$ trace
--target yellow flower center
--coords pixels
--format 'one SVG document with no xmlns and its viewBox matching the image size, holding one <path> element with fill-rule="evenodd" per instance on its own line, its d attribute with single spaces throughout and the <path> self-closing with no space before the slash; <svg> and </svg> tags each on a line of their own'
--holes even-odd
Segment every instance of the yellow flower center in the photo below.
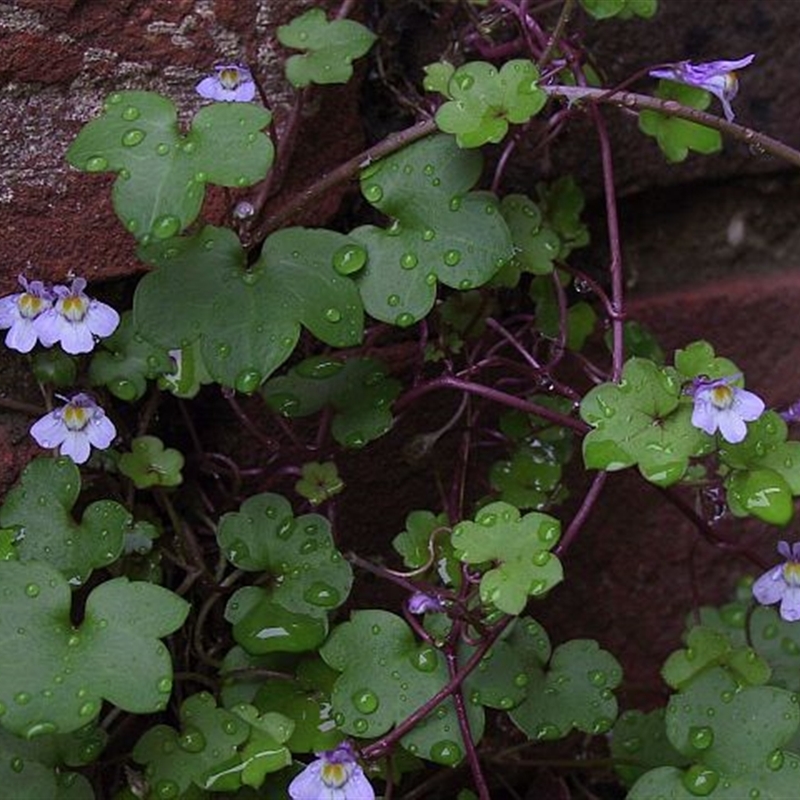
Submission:
<svg viewBox="0 0 800 800">
<path fill-rule="evenodd" d="M 231 90 L 235 89 L 243 82 L 240 70 L 234 67 L 230 67 L 220 71 L 219 76 L 219 80 L 224 89 Z"/>
<path fill-rule="evenodd" d="M 783 576 L 786 583 L 792 586 L 800 586 L 800 562 L 795 562 L 791 561 L 784 564 L 783 569 Z"/>
<path fill-rule="evenodd" d="M 723 409 L 727 409 L 732 405 L 734 398 L 734 391 L 729 385 L 721 384 L 710 389 L 710 398 L 712 403 L 716 408 Z"/>
<path fill-rule="evenodd" d="M 78 295 L 70 295 L 60 300 L 60 311 L 62 315 L 72 322 L 79 322 L 83 320 L 86 314 L 89 304 L 87 299 Z"/>
<path fill-rule="evenodd" d="M 63 419 L 64 423 L 69 430 L 78 431 L 86 427 L 89 421 L 90 416 L 86 408 L 69 404 L 63 408 Z"/>
<path fill-rule="evenodd" d="M 19 311 L 22 317 L 29 319 L 35 318 L 46 308 L 46 301 L 40 297 L 26 292 L 21 295 L 17 302 Z"/>
<path fill-rule="evenodd" d="M 336 788 L 340 788 L 346 784 L 350 776 L 350 765 L 346 763 L 334 763 L 326 762 L 321 769 L 321 777 L 323 782 L 327 787 Z"/>
</svg>

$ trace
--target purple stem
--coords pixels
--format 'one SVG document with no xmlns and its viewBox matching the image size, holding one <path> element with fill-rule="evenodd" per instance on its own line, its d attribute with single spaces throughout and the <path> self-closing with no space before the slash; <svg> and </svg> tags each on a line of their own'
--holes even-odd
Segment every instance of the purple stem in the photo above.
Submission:
<svg viewBox="0 0 800 800">
<path fill-rule="evenodd" d="M 591 486 L 585 496 L 580 508 L 572 520 L 564 535 L 558 545 L 555 547 L 553 552 L 560 557 L 563 555 L 576 538 L 588 517 L 601 492 L 609 473 L 601 471 L 596 474 Z"/>
</svg>

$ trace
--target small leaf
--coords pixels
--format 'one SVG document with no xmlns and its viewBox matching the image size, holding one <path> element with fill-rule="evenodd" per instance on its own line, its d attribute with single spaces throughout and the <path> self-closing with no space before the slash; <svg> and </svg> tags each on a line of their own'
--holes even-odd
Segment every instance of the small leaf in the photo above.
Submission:
<svg viewBox="0 0 800 800">
<path fill-rule="evenodd" d="M 622 19 L 628 19 L 635 15 L 644 18 L 650 18 L 655 15 L 657 8 L 657 0 L 580 0 L 581 4 L 588 13 L 596 19 L 605 19 L 618 16 Z"/>
<path fill-rule="evenodd" d="M 521 517 L 518 509 L 504 502 L 495 502 L 484 507 L 476 516 L 475 522 L 461 522 L 453 530 L 451 540 L 458 558 L 465 563 L 480 564 L 489 561 L 497 562 L 498 566 L 488 570 L 481 579 L 480 590 L 482 602 L 492 604 L 507 614 L 520 614 L 530 597 L 543 595 L 563 579 L 563 568 L 558 558 L 550 552 L 560 537 L 560 523 L 554 518 L 544 514 L 533 512 Z"/>
<path fill-rule="evenodd" d="M 297 652 L 313 648 L 323 641 L 327 631 L 327 613 L 347 600 L 352 582 L 352 569 L 334 547 L 328 521 L 319 515 L 309 514 L 294 518 L 289 502 L 279 495 L 265 493 L 250 498 L 243 503 L 240 511 L 222 515 L 218 532 L 218 541 L 227 559 L 241 569 L 268 573 L 273 579 L 269 588 L 243 587 L 232 596 L 226 608 L 226 619 L 234 625 L 234 638 L 249 651 L 255 654 L 277 651 Z"/>
<path fill-rule="evenodd" d="M 360 737 L 374 737 L 384 734 L 437 693 L 449 680 L 444 656 L 430 645 L 418 642 L 404 620 L 385 610 L 354 611 L 350 621 L 336 627 L 320 650 L 320 655 L 329 666 L 341 673 L 335 682 L 331 696 L 336 721 L 343 733 Z M 431 712 L 425 720 L 402 738 L 401 743 L 410 752 L 439 764 L 453 766 L 461 760 L 465 752 L 452 699 L 448 699 Z M 466 709 L 473 741 L 478 742 L 482 736 L 484 720 L 483 708 L 468 703 Z"/>
<path fill-rule="evenodd" d="M 359 290 L 366 309 L 376 319 L 406 327 L 426 316 L 435 302 L 437 281 L 464 291 L 485 284 L 511 257 L 513 249 L 510 232 L 498 210 L 496 198 L 488 193 L 469 192 L 480 176 L 483 160 L 478 152 L 460 150 L 451 136 L 437 135 L 417 142 L 390 156 L 370 165 L 361 175 L 362 193 L 371 204 L 395 220 L 387 230 L 368 224 L 353 230 L 350 235 L 368 250 L 368 264 L 357 276 Z"/>
<path fill-rule="evenodd" d="M 89 376 L 92 385 L 97 386 L 103 385 L 108 387 L 109 391 L 121 400 L 132 402 L 141 398 L 147 389 L 147 382 L 173 370 L 173 363 L 166 351 L 154 346 L 135 330 L 131 311 L 123 312 L 120 324 L 114 334 L 101 342 L 101 347 L 96 350 L 90 363 Z"/>
<path fill-rule="evenodd" d="M 5 708 L 2 727 L 28 739 L 56 731 L 65 733 L 79 729 L 98 716 L 103 699 L 133 713 L 152 713 L 164 708 L 172 688 L 172 667 L 169 651 L 157 640 L 181 626 L 190 606 L 171 591 L 146 583 L 131 583 L 125 578 L 115 578 L 94 588 L 87 599 L 82 623 L 76 627 L 70 622 L 71 589 L 60 573 L 45 562 L 0 562 L 0 583 L 4 588 L 4 613 L 0 619 L 0 637 L 4 643 L 0 663 L 3 680 L 0 684 L 0 700 Z"/>
<path fill-rule="evenodd" d="M 328 356 L 316 356 L 305 360 L 290 369 L 287 375 L 271 379 L 264 387 L 263 392 L 268 405 L 283 415 L 291 418 L 307 416 L 329 406 L 335 410 L 331 428 L 334 438 L 345 447 L 358 448 L 381 436 L 391 428 L 393 421 L 390 406 L 399 393 L 401 386 L 399 382 L 387 377 L 385 365 L 373 358 L 351 358 L 341 360 Z"/>
<path fill-rule="evenodd" d="M 327 21 L 325 13 L 321 8 L 313 8 L 285 25 L 280 26 L 277 31 L 278 40 L 286 47 L 309 51 L 305 54 L 290 56 L 285 65 L 287 79 L 296 87 L 303 87 L 312 83 L 323 84 L 346 83 L 353 75 L 352 61 L 366 54 L 377 37 L 360 23 L 346 19 Z"/>
<path fill-rule="evenodd" d="M 794 512 L 791 488 L 780 474 L 770 469 L 754 469 L 752 470 L 736 470 L 725 482 L 728 505 L 735 516 L 752 516 L 774 525 L 786 525 L 792 519 Z"/>
<path fill-rule="evenodd" d="M 690 343 L 686 348 L 676 350 L 674 358 L 675 367 L 686 381 L 702 376 L 711 379 L 740 377 L 741 373 L 735 363 L 726 358 L 717 356 L 711 344 L 703 340 Z M 741 380 L 735 380 L 733 385 L 742 386 Z"/>
<path fill-rule="evenodd" d="M 184 464 L 184 457 L 179 451 L 171 448 L 165 448 L 161 440 L 153 435 L 134 438 L 131 444 L 131 452 L 122 454 L 119 461 L 120 472 L 131 479 L 137 488 L 142 489 L 157 486 L 173 487 L 181 484 L 183 479 L 181 472 Z"/>
<path fill-rule="evenodd" d="M 668 486 L 680 480 L 686 472 L 690 458 L 706 454 L 713 446 L 713 439 L 691 424 L 692 407 L 688 398 L 683 395 L 678 373 L 670 368 L 660 368 L 648 360 L 634 357 L 625 363 L 620 384 L 607 383 L 594 387 L 581 402 L 581 417 L 595 428 L 583 440 L 584 461 L 587 468 L 614 471 L 638 464 L 642 476 L 660 486 Z"/>
<path fill-rule="evenodd" d="M 299 495 L 309 500 L 313 507 L 321 504 L 338 494 L 344 489 L 344 483 L 339 475 L 335 462 L 308 462 L 301 467 L 301 478 L 295 485 L 295 489 Z"/>
<path fill-rule="evenodd" d="M 508 713 L 516 726 L 532 739 L 553 739 L 565 737 L 574 728 L 590 734 L 606 734 L 612 727 L 617 715 L 617 701 L 612 690 L 620 684 L 622 677 L 621 667 L 613 656 L 600 648 L 594 640 L 576 639 L 559 646 L 554 652 L 546 671 L 532 674 L 525 701 Z"/>
<path fill-rule="evenodd" d="M 196 219 L 203 201 L 206 183 L 239 188 L 253 185 L 264 177 L 273 160 L 274 148 L 268 136 L 261 132 L 272 119 L 269 111 L 249 103 L 214 103 L 204 107 L 196 114 L 190 132 L 183 137 L 179 132 L 176 109 L 171 100 L 151 92 L 127 91 L 111 94 L 105 104 L 103 115 L 85 125 L 67 151 L 67 159 L 72 166 L 87 172 L 118 172 L 112 194 L 114 209 L 126 228 L 142 243 L 176 236 Z"/>
<path fill-rule="evenodd" d="M 165 350 L 184 349 L 199 339 L 202 360 L 210 375 L 220 383 L 250 394 L 292 354 L 303 325 L 325 343 L 335 347 L 353 346 L 360 341 L 363 325 L 363 309 L 354 283 L 334 269 L 334 256 L 345 245 L 357 246 L 351 239 L 332 231 L 286 228 L 267 238 L 258 261 L 248 268 L 245 253 L 235 234 L 227 229 L 208 226 L 193 236 L 139 249 L 140 258 L 160 267 L 146 275 L 138 284 L 134 300 L 135 326 Z"/>
<path fill-rule="evenodd" d="M 78 498 L 81 487 L 80 472 L 71 459 L 39 457 L 30 462 L 21 475 L 20 483 L 8 493 L 0 512 L 0 526 L 17 528 L 15 540 L 17 554 L 22 561 L 43 560 L 60 569 L 71 584 L 76 586 L 84 583 L 93 570 L 114 562 L 122 552 L 124 534 L 131 529 L 132 517 L 124 507 L 113 501 L 107 500 L 93 502 L 85 510 L 79 523 L 72 517 L 72 509 Z"/>
<path fill-rule="evenodd" d="M 685 160 L 690 150 L 703 154 L 715 153 L 722 149 L 722 139 L 719 131 L 691 121 L 645 109 L 639 113 L 639 128 L 646 134 L 655 138 L 660 148 L 670 162 L 679 162 Z M 710 105 L 710 94 L 703 89 L 665 80 L 661 80 L 655 94 L 658 98 L 674 101 L 689 107 L 705 110 Z"/>
<path fill-rule="evenodd" d="M 540 111 L 548 96 L 538 87 L 539 71 L 532 61 L 516 59 L 505 63 L 499 70 L 490 63 L 479 61 L 469 62 L 456 69 L 450 79 L 445 94 L 452 99 L 444 103 L 436 113 L 436 123 L 440 130 L 456 135 L 459 146 L 463 148 L 474 148 L 490 142 L 498 143 L 506 136 L 509 123 L 523 124 Z M 434 84 L 443 76 L 435 73 Z"/>
</svg>

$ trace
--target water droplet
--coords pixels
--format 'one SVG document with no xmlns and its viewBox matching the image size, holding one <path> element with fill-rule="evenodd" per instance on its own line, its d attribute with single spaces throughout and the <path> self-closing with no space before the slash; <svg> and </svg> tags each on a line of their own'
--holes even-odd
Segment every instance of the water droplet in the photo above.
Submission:
<svg viewBox="0 0 800 800">
<path fill-rule="evenodd" d="M 434 286 L 437 282 L 437 277 L 435 273 L 431 272 L 425 276 L 425 283 L 430 286 Z"/>
<path fill-rule="evenodd" d="M 194 728 L 187 728 L 182 734 L 178 741 L 179 745 L 185 752 L 196 753 L 202 752 L 205 748 L 207 743 L 205 737 L 201 731 Z"/>
<path fill-rule="evenodd" d="M 167 144 L 162 142 L 156 146 L 156 153 L 161 156 L 167 155 L 170 151 L 171 147 Z"/>
<path fill-rule="evenodd" d="M 796 655 L 800 654 L 800 646 L 794 640 L 787 637 L 784 637 L 781 642 L 781 648 L 786 654 L 791 655 Z"/>
<path fill-rule="evenodd" d="M 681 779 L 684 787 L 692 794 L 696 796 L 708 796 L 713 792 L 719 781 L 719 774 L 715 771 L 701 764 L 694 764 L 684 772 Z"/>
<path fill-rule="evenodd" d="M 513 684 L 519 688 L 523 688 L 528 685 L 529 681 L 529 676 L 525 673 L 519 673 L 513 677 Z"/>
<path fill-rule="evenodd" d="M 531 558 L 532 563 L 536 566 L 541 567 L 545 566 L 551 560 L 552 556 L 548 551 L 536 551 Z"/>
<path fill-rule="evenodd" d="M 641 738 L 637 737 L 632 737 L 621 742 L 621 746 L 627 753 L 631 754 L 635 753 L 641 749 L 643 743 Z"/>
<path fill-rule="evenodd" d="M 364 734 L 368 730 L 369 724 L 367 720 L 360 718 L 353 721 L 353 728 L 357 734 Z"/>
<path fill-rule="evenodd" d="M 443 258 L 444 263 L 448 266 L 456 266 L 461 260 L 461 255 L 460 251 L 452 249 L 445 252 Z"/>
<path fill-rule="evenodd" d="M 166 239 L 176 235 L 180 231 L 181 225 L 180 219 L 176 216 L 167 214 L 157 217 L 153 222 L 151 230 L 155 237 L 161 239 Z"/>
<path fill-rule="evenodd" d="M 42 721 L 30 725 L 23 733 L 24 737 L 29 740 L 42 736 L 50 735 L 55 733 L 58 731 L 58 727 L 55 723 L 48 721 Z"/>
<path fill-rule="evenodd" d="M 363 689 L 352 696 L 352 701 L 354 705 L 361 713 L 368 714 L 374 713 L 380 705 L 380 701 L 377 695 L 371 689 Z"/>
<path fill-rule="evenodd" d="M 303 594 L 303 598 L 309 603 L 313 605 L 325 608 L 333 608 L 340 604 L 341 600 L 341 594 L 335 587 L 320 581 L 315 581 L 307 588 Z"/>
<path fill-rule="evenodd" d="M 418 264 L 418 259 L 416 255 L 412 253 L 408 252 L 402 255 L 400 259 L 400 264 L 403 269 L 409 270 L 415 268 Z"/>
<path fill-rule="evenodd" d="M 704 750 L 710 748 L 714 741 L 714 732 L 709 726 L 692 726 L 689 731 L 689 742 L 696 750 Z"/>
<path fill-rule="evenodd" d="M 139 118 L 140 114 L 139 109 L 133 106 L 128 106 L 123 110 L 121 115 L 124 120 L 129 121 L 134 121 Z"/>
<path fill-rule="evenodd" d="M 138 145 L 144 140 L 146 136 L 145 132 L 140 129 L 131 129 L 124 133 L 121 140 L 123 145 L 127 147 L 133 147 Z"/>
<path fill-rule="evenodd" d="M 331 323 L 337 323 L 341 321 L 342 317 L 342 313 L 336 308 L 330 306 L 324 313 L 326 320 Z"/>
<path fill-rule="evenodd" d="M 258 389 L 262 381 L 262 376 L 260 372 L 253 369 L 244 370 L 238 374 L 235 380 L 235 387 L 237 391 L 246 394 L 250 394 Z"/>
<path fill-rule="evenodd" d="M 534 738 L 538 740 L 548 740 L 560 738 L 560 731 L 558 727 L 551 723 L 543 722 L 536 729 L 534 733 Z"/>
<path fill-rule="evenodd" d="M 381 186 L 377 184 L 370 184 L 363 188 L 364 197 L 371 203 L 377 203 L 383 198 L 383 191 Z"/>
<path fill-rule="evenodd" d="M 372 625 L 371 630 L 372 634 L 375 635 L 379 635 L 381 632 L 381 628 L 379 625 L 375 624 L 376 625 Z"/>
<path fill-rule="evenodd" d="M 87 702 L 80 706 L 78 712 L 79 716 L 87 718 L 95 715 L 98 709 L 97 703 L 92 702 Z"/>
<path fill-rule="evenodd" d="M 87 159 L 84 165 L 85 171 L 92 173 L 105 171 L 108 167 L 108 163 L 107 159 L 101 156 L 95 156 Z"/>
<path fill-rule="evenodd" d="M 408 327 L 416 322 L 415 316 L 409 312 L 404 312 L 395 317 L 395 324 L 399 327 Z"/>
<path fill-rule="evenodd" d="M 172 677 L 164 677 L 159 679 L 157 683 L 157 688 L 158 692 L 166 694 L 171 692 L 172 688 Z"/>
<path fill-rule="evenodd" d="M 456 86 L 462 91 L 467 91 L 474 83 L 474 78 L 469 74 L 460 74 L 456 73 L 453 77 L 453 80 Z"/>
<path fill-rule="evenodd" d="M 782 751 L 777 749 L 767 757 L 767 766 L 770 770 L 775 771 L 781 769 L 784 763 L 784 755 Z"/>
<path fill-rule="evenodd" d="M 20 773 L 24 768 L 24 762 L 22 758 L 18 757 L 11 758 L 10 765 L 11 769 L 16 773 Z"/>
<path fill-rule="evenodd" d="M 468 279 L 464 279 L 459 282 L 459 289 L 465 291 L 473 288 L 473 282 Z"/>
<path fill-rule="evenodd" d="M 590 670 L 587 674 L 589 681 L 593 686 L 602 687 L 607 683 L 607 676 L 605 672 L 601 670 Z"/>
<path fill-rule="evenodd" d="M 462 752 L 460 746 L 455 742 L 448 740 L 442 740 L 432 745 L 430 749 L 430 759 L 435 762 L 447 766 L 452 766 L 462 759 Z"/>
<path fill-rule="evenodd" d="M 454 212 L 458 211 L 461 207 L 462 203 L 462 198 L 457 196 L 450 199 L 449 206 L 450 210 Z"/>
<path fill-rule="evenodd" d="M 607 717 L 597 717 L 591 724 L 591 731 L 593 734 L 598 735 L 608 732 L 613 727 L 613 720 Z"/>
<path fill-rule="evenodd" d="M 418 652 L 411 657 L 411 663 L 417 670 L 428 673 L 433 671 L 437 668 L 438 662 L 438 653 L 432 646 L 423 646 Z"/>
<path fill-rule="evenodd" d="M 216 348 L 216 354 L 218 358 L 223 360 L 228 358 L 231 354 L 232 350 L 230 345 L 226 343 L 220 343 Z"/>
<path fill-rule="evenodd" d="M 778 629 L 777 625 L 773 624 L 769 624 L 764 627 L 762 633 L 763 637 L 768 640 L 774 639 L 778 633 Z"/>
<path fill-rule="evenodd" d="M 362 247 L 358 245 L 349 244 L 341 247 L 334 252 L 332 259 L 333 266 L 336 272 L 342 275 L 349 275 L 359 271 L 365 266 L 367 259 L 367 251 Z"/>
<path fill-rule="evenodd" d="M 180 791 L 178 784 L 171 780 L 162 780 L 157 783 L 155 787 L 155 793 L 158 800 L 170 800 L 178 796 Z"/>
<path fill-rule="evenodd" d="M 38 597 L 41 591 L 39 585 L 34 583 L 31 583 L 25 586 L 25 593 L 28 597 L 33 598 Z"/>
</svg>

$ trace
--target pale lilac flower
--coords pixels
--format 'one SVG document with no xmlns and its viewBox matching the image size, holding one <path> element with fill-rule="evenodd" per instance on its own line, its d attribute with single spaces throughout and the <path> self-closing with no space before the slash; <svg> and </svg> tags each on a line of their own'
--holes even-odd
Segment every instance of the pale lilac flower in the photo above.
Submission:
<svg viewBox="0 0 800 800">
<path fill-rule="evenodd" d="M 800 542 L 796 542 L 791 546 L 785 541 L 780 541 L 778 545 L 778 551 L 786 559 L 784 563 L 774 567 L 759 578 L 752 587 L 753 595 L 758 602 L 765 605 L 769 605 L 780 601 L 779 613 L 782 618 L 789 622 L 800 620 Z"/>
<path fill-rule="evenodd" d="M 119 324 L 120 318 L 118 313 L 108 305 L 91 298 L 85 294 L 86 280 L 82 278 L 74 278 L 71 287 L 55 286 L 52 291 L 57 298 L 53 307 L 37 319 L 37 329 L 40 340 L 47 347 L 59 342 L 64 351 L 71 354 L 88 353 L 94 348 L 95 336 L 103 338 L 112 334 Z"/>
<path fill-rule="evenodd" d="M 25 291 L 0 298 L 0 330 L 9 329 L 5 339 L 6 346 L 23 353 L 31 352 L 39 337 L 37 322 L 52 306 L 54 297 L 51 291 L 40 281 L 27 281 L 25 277 L 19 275 L 18 280 Z"/>
<path fill-rule="evenodd" d="M 106 449 L 116 436 L 116 429 L 112 422 L 89 395 L 80 393 L 67 400 L 65 405 L 50 412 L 36 422 L 31 428 L 30 433 L 41 447 L 50 448 L 59 447 L 60 455 L 69 457 L 77 464 L 81 464 L 88 460 L 92 446 L 98 449 Z"/>
<path fill-rule="evenodd" d="M 317 753 L 319 758 L 311 763 L 298 775 L 293 780 L 288 788 L 289 795 L 294 800 L 374 800 L 375 794 L 361 767 L 357 764 L 352 747 L 346 742 L 337 746 L 334 750 Z"/>
<path fill-rule="evenodd" d="M 747 431 L 746 422 L 751 422 L 759 418 L 765 409 L 764 401 L 753 393 L 732 385 L 739 376 L 733 376 L 718 379 L 696 378 L 689 392 L 694 398 L 694 407 L 691 421 L 694 426 L 712 435 L 719 429 L 722 436 L 728 443 L 739 443 L 746 437 Z"/>
<path fill-rule="evenodd" d="M 249 70 L 241 65 L 215 65 L 215 74 L 202 79 L 196 86 L 196 91 L 204 98 L 217 101 L 236 102 L 249 102 L 254 98 L 256 90 L 255 83 Z"/>
<path fill-rule="evenodd" d="M 442 613 L 445 609 L 443 603 L 435 596 L 421 591 L 417 591 L 412 594 L 407 603 L 407 607 L 410 613 L 417 615 L 428 613 Z"/>
<path fill-rule="evenodd" d="M 732 61 L 726 60 L 715 61 L 699 64 L 693 64 L 688 61 L 681 61 L 666 68 L 652 70 L 649 74 L 654 77 L 670 80 L 703 89 L 717 96 L 722 105 L 725 117 L 730 122 L 734 120 L 734 115 L 731 104 L 738 91 L 738 81 L 735 70 L 741 69 L 749 65 L 755 59 L 755 54 L 750 54 L 744 58 Z"/>
</svg>

